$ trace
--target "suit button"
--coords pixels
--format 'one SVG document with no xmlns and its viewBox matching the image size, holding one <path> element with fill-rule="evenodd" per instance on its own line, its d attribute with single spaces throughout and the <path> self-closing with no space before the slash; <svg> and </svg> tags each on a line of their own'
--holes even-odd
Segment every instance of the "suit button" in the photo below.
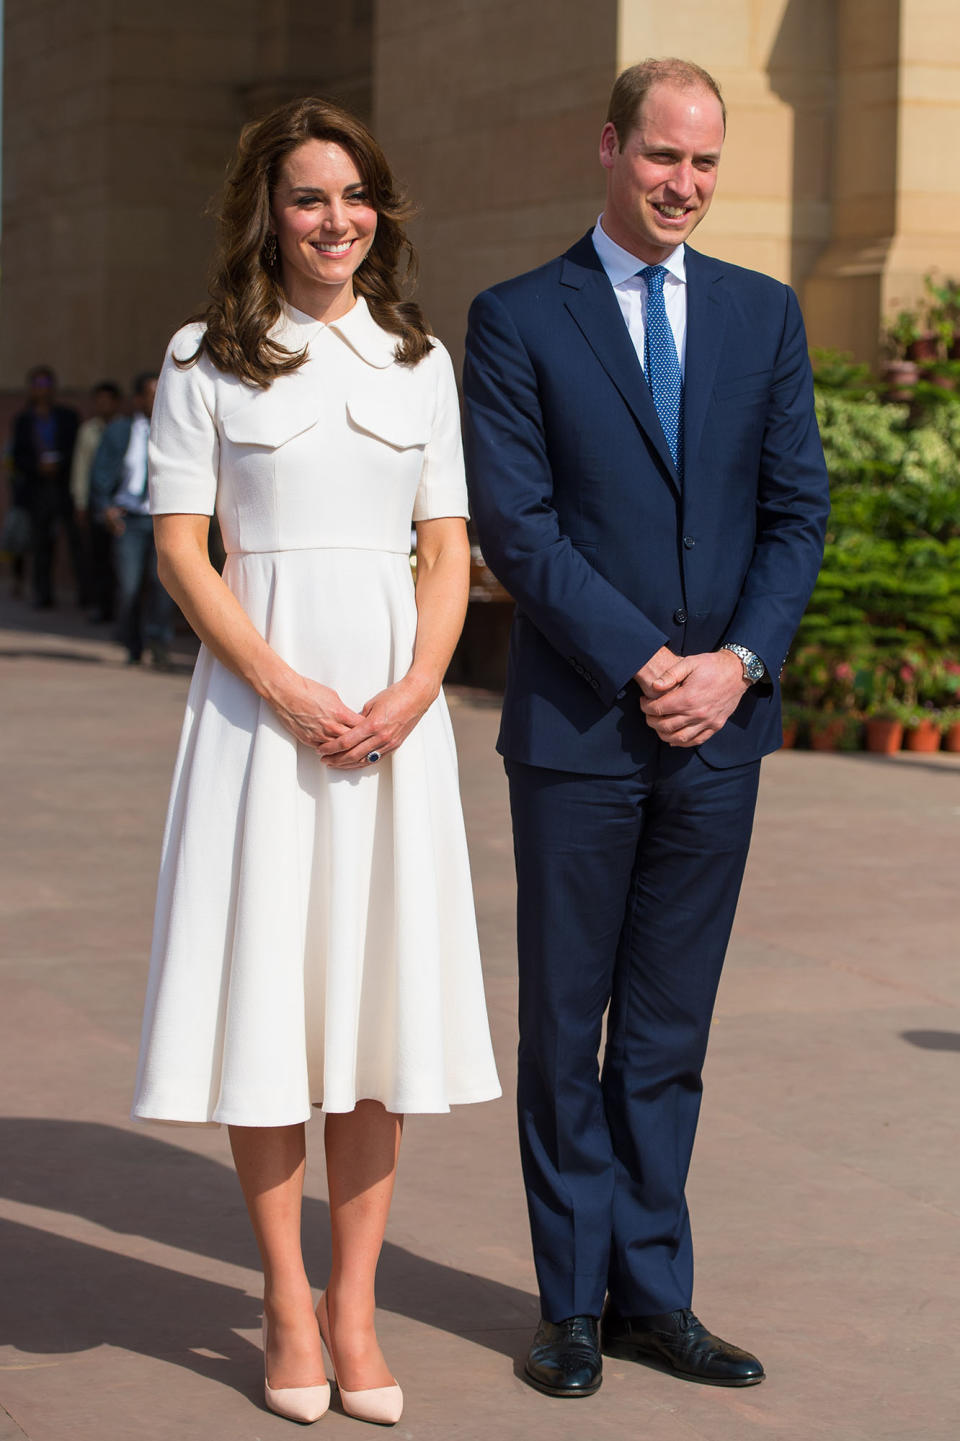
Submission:
<svg viewBox="0 0 960 1441">
<path fill-rule="evenodd" d="M 686 534 L 683 538 L 683 544 L 684 548 L 690 550 L 694 548 L 696 544 L 695 538 Z"/>
<path fill-rule="evenodd" d="M 625 688 L 618 691 L 616 695 L 616 699 L 619 700 L 624 698 L 626 694 Z"/>
<path fill-rule="evenodd" d="M 673 621 L 679 625 L 686 623 L 688 616 L 687 611 L 682 608 L 678 608 L 673 614 Z"/>
</svg>

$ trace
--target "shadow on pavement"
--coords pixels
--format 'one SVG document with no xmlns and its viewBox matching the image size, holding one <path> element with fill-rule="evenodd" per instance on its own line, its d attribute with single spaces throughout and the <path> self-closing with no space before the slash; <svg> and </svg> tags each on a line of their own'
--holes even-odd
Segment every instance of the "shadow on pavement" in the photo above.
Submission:
<svg viewBox="0 0 960 1441">
<path fill-rule="evenodd" d="M 98 665 L 106 663 L 105 657 L 90 655 L 74 650 L 65 650 L 33 648 L 0 648 L 0 658 L 4 659 L 21 660 L 21 659 L 66 661 Z"/>
<path fill-rule="evenodd" d="M 239 1288 L 64 1237 L 18 1222 L 0 1219 L 0 1272 L 4 1277 L 0 1315 L 0 1342 L 34 1354 L 77 1352 L 106 1344 L 164 1359 L 225 1383 L 252 1399 L 260 1394 L 260 1378 L 252 1357 L 260 1348 L 234 1334 L 234 1329 L 257 1329 L 262 1303 Z M 9 1200 L 81 1217 L 119 1234 L 133 1235 L 219 1261 L 259 1270 L 259 1262 L 239 1188 L 231 1168 L 151 1136 L 102 1124 L 31 1118 L 0 1118 L 0 1151 L 8 1160 L 0 1193 Z M 537 1298 L 524 1291 L 423 1257 L 387 1241 L 378 1274 L 378 1305 L 428 1326 L 465 1337 L 507 1357 L 515 1354 L 509 1331 L 532 1329 L 538 1317 Z M 327 1203 L 306 1196 L 303 1219 L 304 1255 L 313 1284 L 321 1283 L 329 1266 Z"/>
<path fill-rule="evenodd" d="M 28 602 L 0 594 L 0 629 L 26 636 L 39 635 L 54 637 L 64 640 L 116 647 L 118 660 L 122 662 L 124 647 L 116 640 L 115 627 L 112 623 L 96 623 L 89 620 L 81 609 L 68 603 L 54 608 L 34 609 Z M 192 668 L 197 653 L 199 641 L 183 620 L 178 620 L 170 650 L 176 662 L 186 669 Z M 77 651 L 40 648 L 30 650 L 7 646 L 2 653 L 6 659 L 29 655 L 33 658 L 68 660 L 94 659 Z"/>
<path fill-rule="evenodd" d="M 900 1033 L 902 1038 L 914 1046 L 924 1049 L 942 1051 L 960 1051 L 960 1033 L 956 1032 L 935 1030 L 909 1030 Z"/>
</svg>

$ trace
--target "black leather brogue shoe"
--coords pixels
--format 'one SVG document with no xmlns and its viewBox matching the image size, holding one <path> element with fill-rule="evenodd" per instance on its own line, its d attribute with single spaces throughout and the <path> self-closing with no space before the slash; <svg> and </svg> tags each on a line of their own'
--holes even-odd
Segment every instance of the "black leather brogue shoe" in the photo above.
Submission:
<svg viewBox="0 0 960 1441">
<path fill-rule="evenodd" d="M 557 1323 L 541 1319 L 525 1363 L 525 1375 L 530 1384 L 545 1394 L 561 1397 L 590 1396 L 599 1389 L 602 1379 L 602 1361 L 596 1316 L 573 1316 Z"/>
<path fill-rule="evenodd" d="M 762 1382 L 765 1374 L 760 1361 L 750 1353 L 730 1344 L 708 1331 L 690 1309 L 684 1309 L 661 1315 L 629 1318 L 620 1316 L 608 1301 L 601 1320 L 602 1352 L 618 1359 L 658 1362 L 685 1378 L 709 1384 L 729 1386 L 747 1386 Z"/>
</svg>

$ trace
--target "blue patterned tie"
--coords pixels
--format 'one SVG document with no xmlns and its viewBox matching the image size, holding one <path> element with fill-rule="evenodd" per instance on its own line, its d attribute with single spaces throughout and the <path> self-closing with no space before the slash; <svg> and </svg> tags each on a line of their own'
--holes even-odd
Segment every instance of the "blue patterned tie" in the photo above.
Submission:
<svg viewBox="0 0 960 1441">
<path fill-rule="evenodd" d="M 678 472 L 682 474 L 681 425 L 683 398 L 683 379 L 673 334 L 666 313 L 663 292 L 664 280 L 667 272 L 664 266 L 647 266 L 638 273 L 646 280 L 648 296 L 645 335 L 645 371 L 662 429 Z"/>
</svg>

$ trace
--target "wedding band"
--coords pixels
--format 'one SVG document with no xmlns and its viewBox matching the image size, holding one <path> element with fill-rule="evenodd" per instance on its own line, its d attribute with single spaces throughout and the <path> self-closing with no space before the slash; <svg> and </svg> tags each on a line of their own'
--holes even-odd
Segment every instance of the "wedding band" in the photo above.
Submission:
<svg viewBox="0 0 960 1441">
<path fill-rule="evenodd" d="M 365 758 L 367 763 L 374 763 L 380 760 L 380 751 L 373 750 L 367 754 Z"/>
</svg>

